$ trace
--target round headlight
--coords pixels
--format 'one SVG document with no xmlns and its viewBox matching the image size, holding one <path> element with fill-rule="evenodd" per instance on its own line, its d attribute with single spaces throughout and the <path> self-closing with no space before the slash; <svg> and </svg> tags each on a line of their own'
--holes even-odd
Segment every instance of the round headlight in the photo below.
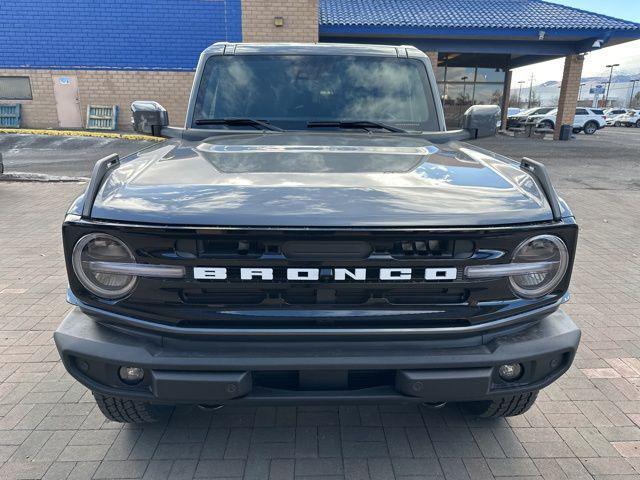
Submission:
<svg viewBox="0 0 640 480">
<path fill-rule="evenodd" d="M 84 235 L 75 245 L 72 256 L 72 263 L 74 271 L 78 279 L 86 289 L 97 296 L 108 299 L 115 299 L 123 297 L 132 291 L 138 277 L 120 273 L 106 272 L 103 266 L 108 263 L 135 263 L 135 259 L 129 248 L 119 239 L 110 235 L 99 233 Z"/>
<path fill-rule="evenodd" d="M 564 242 L 558 237 L 551 235 L 541 235 L 526 240 L 517 247 L 514 253 L 512 261 L 513 264 L 531 264 L 533 272 L 510 276 L 511 287 L 516 294 L 525 298 L 536 298 L 544 296 L 553 290 L 560 282 L 566 273 L 569 261 L 568 251 Z"/>
</svg>

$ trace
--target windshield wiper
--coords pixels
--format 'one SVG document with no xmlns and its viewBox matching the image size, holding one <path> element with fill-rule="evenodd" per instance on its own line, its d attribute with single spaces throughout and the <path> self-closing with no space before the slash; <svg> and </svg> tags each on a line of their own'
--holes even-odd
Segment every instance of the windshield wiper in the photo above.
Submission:
<svg viewBox="0 0 640 480">
<path fill-rule="evenodd" d="M 406 130 L 380 122 L 365 120 L 361 120 L 359 121 L 311 121 L 307 122 L 307 128 L 335 127 L 340 128 L 361 128 L 365 129 L 372 128 L 376 128 L 385 129 L 391 132 L 398 133 L 408 133 Z"/>
<path fill-rule="evenodd" d="M 231 126 L 236 125 L 240 126 L 242 125 L 251 126 L 259 129 L 263 129 L 273 131 L 283 132 L 284 130 L 267 122 L 251 118 L 205 118 L 195 120 L 195 125 L 227 125 Z"/>
</svg>

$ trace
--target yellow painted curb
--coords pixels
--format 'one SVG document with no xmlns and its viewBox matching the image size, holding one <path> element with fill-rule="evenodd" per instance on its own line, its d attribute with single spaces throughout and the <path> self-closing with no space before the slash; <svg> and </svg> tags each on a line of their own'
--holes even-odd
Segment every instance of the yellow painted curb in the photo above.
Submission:
<svg viewBox="0 0 640 480">
<path fill-rule="evenodd" d="M 12 129 L 0 128 L 0 134 L 13 134 L 63 136 L 84 137 L 109 138 L 113 138 L 129 140 L 140 140 L 161 142 L 165 140 L 164 138 L 152 136 L 136 134 L 131 134 L 97 131 L 56 130 L 38 129 Z"/>
</svg>

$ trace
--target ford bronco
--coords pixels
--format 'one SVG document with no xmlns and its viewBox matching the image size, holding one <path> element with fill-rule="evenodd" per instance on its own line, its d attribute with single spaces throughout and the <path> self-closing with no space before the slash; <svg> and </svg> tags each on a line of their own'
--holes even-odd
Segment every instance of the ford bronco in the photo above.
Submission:
<svg viewBox="0 0 640 480">
<path fill-rule="evenodd" d="M 113 155 L 98 161 L 86 190 L 71 206 L 61 227 L 69 282 L 68 301 L 74 306 L 54 335 L 65 369 L 92 392 L 101 410 L 109 419 L 122 422 L 153 421 L 160 405 L 196 404 L 201 406 L 365 402 L 419 402 L 433 406 L 455 401 L 478 417 L 519 415 L 531 407 L 539 390 L 560 377 L 572 364 L 580 336 L 579 328 L 558 308 L 567 300 L 578 230 L 571 211 L 555 192 L 543 165 L 529 158 L 515 161 L 463 142 L 495 134 L 500 113 L 496 106 L 473 106 L 465 113 L 460 130 L 446 130 L 436 80 L 427 56 L 413 47 L 325 44 L 220 44 L 209 47 L 201 54 L 183 128 L 170 127 L 166 110 L 152 100 L 132 103 L 133 129 L 167 139 L 123 159 Z"/>
</svg>

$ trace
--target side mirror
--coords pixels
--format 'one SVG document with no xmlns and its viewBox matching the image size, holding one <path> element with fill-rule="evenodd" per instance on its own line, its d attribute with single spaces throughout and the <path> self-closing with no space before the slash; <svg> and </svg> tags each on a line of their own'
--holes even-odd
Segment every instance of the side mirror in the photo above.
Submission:
<svg viewBox="0 0 640 480">
<path fill-rule="evenodd" d="M 163 127 L 167 127 L 169 123 L 168 118 L 168 114 L 165 108 L 157 102 L 151 101 L 134 101 L 131 106 L 133 127 L 136 132 L 149 135 L 161 136 L 161 131 Z"/>
<path fill-rule="evenodd" d="M 490 105 L 473 105 L 463 114 L 462 127 L 470 133 L 472 139 L 477 138 L 481 138 L 493 136 L 497 133 L 498 127 L 501 121 L 501 111 L 498 106 Z"/>
</svg>

